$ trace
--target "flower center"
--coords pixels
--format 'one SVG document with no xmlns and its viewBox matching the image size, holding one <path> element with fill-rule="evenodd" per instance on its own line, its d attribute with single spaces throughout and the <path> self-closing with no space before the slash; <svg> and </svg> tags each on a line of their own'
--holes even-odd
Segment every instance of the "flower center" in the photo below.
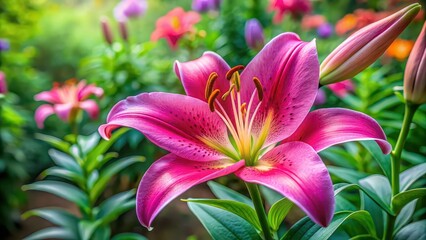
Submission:
<svg viewBox="0 0 426 240">
<path fill-rule="evenodd" d="M 264 96 L 263 87 L 259 79 L 254 76 L 253 81 L 255 88 L 248 103 L 242 101 L 240 92 L 241 88 L 241 80 L 239 71 L 243 70 L 245 66 L 239 65 L 232 68 L 227 72 L 226 77 L 229 81 L 229 89 L 220 96 L 221 93 L 219 89 L 214 89 L 214 84 L 219 75 L 215 72 L 211 73 L 207 82 L 205 90 L 205 97 L 211 112 L 216 112 L 226 125 L 229 133 L 230 140 L 234 147 L 238 155 L 239 160 L 244 159 L 249 166 L 255 165 L 260 154 L 264 143 L 271 127 L 273 112 L 269 111 L 263 123 L 262 129 L 256 134 L 253 133 L 253 126 Z M 232 110 L 227 112 L 224 107 L 225 102 L 229 97 Z M 259 101 L 254 105 L 255 96 Z"/>
<path fill-rule="evenodd" d="M 176 16 L 175 16 L 171 18 L 171 25 L 174 30 L 179 30 L 179 29 L 181 25 L 180 19 Z"/>
</svg>

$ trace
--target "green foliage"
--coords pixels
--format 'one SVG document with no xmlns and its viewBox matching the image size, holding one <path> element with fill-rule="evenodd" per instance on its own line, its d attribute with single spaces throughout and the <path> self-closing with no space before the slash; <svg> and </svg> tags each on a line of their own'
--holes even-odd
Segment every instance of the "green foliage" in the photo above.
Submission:
<svg viewBox="0 0 426 240">
<path fill-rule="evenodd" d="M 102 201 L 101 197 L 105 190 L 109 181 L 121 171 L 144 160 L 140 157 L 131 157 L 116 160 L 112 157 L 107 157 L 107 151 L 118 137 L 124 134 L 127 130 L 123 129 L 114 133 L 109 142 L 100 139 L 97 133 L 87 136 L 78 136 L 75 144 L 68 144 L 63 140 L 43 135 L 38 136 L 63 151 L 52 149 L 48 152 L 56 165 L 44 171 L 41 176 L 48 177 L 56 177 L 55 180 L 44 180 L 23 186 L 23 190 L 32 190 L 48 192 L 65 199 L 77 205 L 80 211 L 80 216 L 74 215 L 62 209 L 48 208 L 31 210 L 23 214 L 23 218 L 37 216 L 45 219 L 58 226 L 56 227 L 43 229 L 30 235 L 26 239 L 50 238 L 63 239 L 105 239 L 110 237 L 111 233 L 110 224 L 122 214 L 135 207 L 135 190 L 119 193 Z M 132 239 L 143 239 L 140 235 L 131 234 Z M 120 235 L 118 239 L 128 235 Z"/>
</svg>

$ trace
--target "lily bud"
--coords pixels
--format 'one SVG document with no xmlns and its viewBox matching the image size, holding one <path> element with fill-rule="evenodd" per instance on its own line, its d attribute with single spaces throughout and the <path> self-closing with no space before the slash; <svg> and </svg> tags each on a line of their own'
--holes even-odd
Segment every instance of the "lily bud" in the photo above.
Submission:
<svg viewBox="0 0 426 240">
<path fill-rule="evenodd" d="M 408 25 L 415 17 L 421 8 L 420 4 L 414 3 L 399 11 L 387 17 L 358 30 L 335 49 L 322 63 L 320 67 L 320 84 L 324 85 L 337 82 L 351 78 L 366 68 L 380 57 L 397 37 Z"/>
<path fill-rule="evenodd" d="M 260 23 L 257 19 L 251 19 L 246 22 L 245 27 L 245 39 L 248 47 L 252 49 L 260 50 L 264 45 L 264 38 L 263 29 Z"/>
<path fill-rule="evenodd" d="M 6 94 L 7 92 L 7 87 L 5 75 L 4 73 L 0 71 L 0 94 Z"/>
<path fill-rule="evenodd" d="M 404 78 L 404 98 L 409 102 L 416 104 L 421 104 L 426 103 L 426 32 L 426 21 L 423 26 L 422 30 L 415 43 L 411 53 L 408 59 L 405 71 Z"/>
<path fill-rule="evenodd" d="M 126 21 L 119 21 L 119 28 L 120 34 L 122 39 L 126 42 L 128 41 L 128 32 L 127 25 Z"/>
<path fill-rule="evenodd" d="M 103 35 L 106 42 L 110 45 L 112 45 L 113 41 L 112 33 L 111 30 L 108 19 L 106 17 L 102 17 L 101 20 L 101 26 Z"/>
</svg>

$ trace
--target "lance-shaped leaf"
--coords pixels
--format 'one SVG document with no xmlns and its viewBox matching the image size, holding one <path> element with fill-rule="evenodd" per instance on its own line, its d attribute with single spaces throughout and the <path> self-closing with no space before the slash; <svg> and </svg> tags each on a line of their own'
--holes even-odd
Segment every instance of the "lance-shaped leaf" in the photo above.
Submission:
<svg viewBox="0 0 426 240">
<path fill-rule="evenodd" d="M 392 198 L 392 208 L 395 213 L 399 213 L 400 210 L 406 205 L 413 200 L 421 197 L 426 196 L 426 188 L 416 188 L 418 189 L 413 189 L 403 192 L 400 193 L 396 195 Z"/>
</svg>

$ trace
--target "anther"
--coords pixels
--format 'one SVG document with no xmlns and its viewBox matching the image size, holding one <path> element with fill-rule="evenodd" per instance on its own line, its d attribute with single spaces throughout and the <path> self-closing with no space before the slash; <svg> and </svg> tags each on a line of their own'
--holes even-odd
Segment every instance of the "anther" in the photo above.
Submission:
<svg viewBox="0 0 426 240">
<path fill-rule="evenodd" d="M 246 106 L 247 105 L 245 102 L 241 104 L 240 110 L 243 115 L 244 117 L 247 111 Z"/>
<path fill-rule="evenodd" d="M 242 65 L 238 65 L 236 66 L 235 66 L 229 70 L 226 74 L 226 78 L 229 80 L 230 80 L 234 73 L 244 69 L 245 67 Z"/>
<path fill-rule="evenodd" d="M 212 72 L 209 76 L 206 86 L 205 93 L 205 98 L 208 99 L 211 94 L 213 90 L 213 86 L 215 82 L 218 77 L 218 74 L 216 72 Z"/>
<path fill-rule="evenodd" d="M 220 94 L 220 90 L 219 89 L 215 89 L 217 90 L 214 90 L 211 94 L 208 99 L 208 104 L 211 112 L 214 112 L 215 110 L 214 104 L 216 97 Z"/>
<path fill-rule="evenodd" d="M 237 91 L 238 93 L 240 90 L 240 81 L 241 83 L 240 74 L 238 72 L 234 72 L 231 79 L 231 82 L 234 83 Z"/>
<path fill-rule="evenodd" d="M 231 84 L 231 85 L 228 91 L 223 94 L 222 99 L 224 102 L 226 99 L 235 87 L 235 84 Z"/>
<path fill-rule="evenodd" d="M 263 87 L 260 81 L 257 77 L 253 77 L 253 81 L 257 90 L 259 100 L 262 101 L 263 99 L 263 95 L 264 95 L 263 91 Z"/>
</svg>

